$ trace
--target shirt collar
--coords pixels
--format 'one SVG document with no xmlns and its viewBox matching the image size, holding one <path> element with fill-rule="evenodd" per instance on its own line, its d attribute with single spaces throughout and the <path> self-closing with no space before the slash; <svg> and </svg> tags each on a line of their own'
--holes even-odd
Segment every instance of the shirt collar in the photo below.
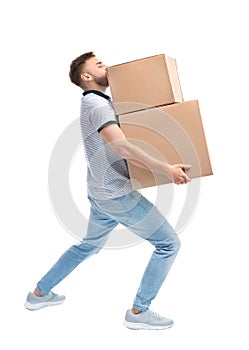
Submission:
<svg viewBox="0 0 249 350">
<path fill-rule="evenodd" d="M 90 93 L 93 93 L 102 97 L 108 100 L 109 101 L 111 101 L 111 98 L 107 95 L 100 91 L 96 90 L 87 90 L 83 92 L 83 96 L 85 96 Z"/>
</svg>

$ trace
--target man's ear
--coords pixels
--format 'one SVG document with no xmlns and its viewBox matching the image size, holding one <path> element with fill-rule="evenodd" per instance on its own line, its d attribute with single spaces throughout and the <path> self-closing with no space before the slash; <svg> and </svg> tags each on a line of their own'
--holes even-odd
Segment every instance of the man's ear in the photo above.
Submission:
<svg viewBox="0 0 249 350">
<path fill-rule="evenodd" d="M 87 82 L 92 80 L 91 74 L 90 76 L 89 74 L 85 72 L 81 74 L 81 78 L 82 80 Z"/>
</svg>

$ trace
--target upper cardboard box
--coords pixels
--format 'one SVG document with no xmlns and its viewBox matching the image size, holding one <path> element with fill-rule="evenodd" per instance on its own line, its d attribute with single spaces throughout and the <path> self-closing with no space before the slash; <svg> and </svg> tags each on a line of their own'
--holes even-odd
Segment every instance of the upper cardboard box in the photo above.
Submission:
<svg viewBox="0 0 249 350">
<path fill-rule="evenodd" d="M 122 129 L 129 141 L 136 145 L 152 156 L 163 161 L 173 165 L 178 163 L 189 164 L 192 166 L 190 170 L 187 170 L 187 174 L 191 179 L 208 175 L 212 175 L 212 169 L 200 112 L 198 100 L 193 100 L 157 108 L 153 108 L 124 115 L 119 117 L 120 124 Z M 128 167 L 130 176 L 132 180 L 134 189 L 150 187 L 158 185 L 170 183 L 172 180 L 165 176 L 134 165 L 128 161 Z"/>
<path fill-rule="evenodd" d="M 153 107 L 170 104 L 183 101 L 182 93 L 179 80 L 177 68 L 175 59 L 163 54 L 153 56 L 109 67 L 107 71 L 109 84 L 116 113 L 119 115 L 144 109 L 149 107 Z"/>
</svg>

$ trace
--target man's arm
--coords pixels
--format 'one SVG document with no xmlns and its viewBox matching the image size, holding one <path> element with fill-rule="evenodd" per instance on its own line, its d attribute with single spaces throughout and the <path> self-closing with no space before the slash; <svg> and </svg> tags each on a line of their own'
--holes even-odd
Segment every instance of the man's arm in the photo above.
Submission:
<svg viewBox="0 0 249 350">
<path fill-rule="evenodd" d="M 156 159 L 148 154 L 138 147 L 130 143 L 126 138 L 123 132 L 117 124 L 112 124 L 107 126 L 101 130 L 100 134 L 113 150 L 123 158 L 135 165 L 167 176 L 169 178 L 176 184 L 183 184 L 189 182 L 190 180 L 183 170 L 188 169 L 192 166 L 188 165 L 180 164 L 171 165 Z"/>
</svg>

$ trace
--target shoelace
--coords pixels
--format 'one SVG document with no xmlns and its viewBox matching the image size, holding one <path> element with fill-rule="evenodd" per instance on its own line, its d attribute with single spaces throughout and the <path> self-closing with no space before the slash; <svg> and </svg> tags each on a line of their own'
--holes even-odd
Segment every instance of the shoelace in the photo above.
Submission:
<svg viewBox="0 0 249 350">
<path fill-rule="evenodd" d="M 152 314 L 154 318 L 158 320 L 162 320 L 162 317 L 158 314 L 152 311 L 153 310 L 147 310 L 150 311 L 148 312 Z"/>
</svg>

